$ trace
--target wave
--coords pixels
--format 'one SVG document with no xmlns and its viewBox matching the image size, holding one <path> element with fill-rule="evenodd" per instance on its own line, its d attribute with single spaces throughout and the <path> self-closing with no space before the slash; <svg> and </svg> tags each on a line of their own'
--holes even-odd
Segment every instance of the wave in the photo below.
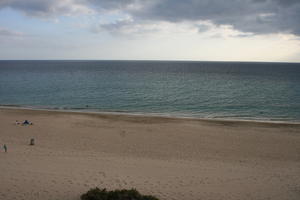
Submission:
<svg viewBox="0 0 300 200">
<path fill-rule="evenodd" d="M 280 118 L 278 117 L 270 118 L 254 117 L 242 115 L 238 116 L 228 115 L 210 116 L 212 115 L 201 115 L 197 114 L 173 112 L 169 113 L 161 112 L 142 112 L 136 111 L 114 110 L 107 110 L 95 109 L 83 107 L 68 107 L 60 106 L 62 107 L 54 106 L 42 106 L 22 105 L 0 104 L 0 108 L 17 109 L 39 110 L 48 111 L 58 111 L 82 113 L 102 114 L 123 115 L 141 116 L 158 117 L 176 118 L 187 119 L 212 120 L 213 121 L 231 121 L 252 122 L 273 123 L 296 124 L 300 124 L 300 120 L 296 120 L 291 118 Z"/>
</svg>

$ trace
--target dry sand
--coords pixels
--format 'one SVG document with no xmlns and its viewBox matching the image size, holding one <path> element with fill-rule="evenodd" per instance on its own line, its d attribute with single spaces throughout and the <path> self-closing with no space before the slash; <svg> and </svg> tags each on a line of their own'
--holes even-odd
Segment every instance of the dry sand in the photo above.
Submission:
<svg viewBox="0 0 300 200">
<path fill-rule="evenodd" d="M 48 200 L 78 200 L 82 193 L 93 187 L 113 189 L 122 188 L 136 188 L 142 193 L 155 195 L 162 200 L 246 200 L 251 199 L 300 200 L 300 124 L 285 124 L 246 122 L 234 122 L 168 118 L 121 115 L 74 113 L 70 112 L 43 111 L 0 108 L 0 145 L 7 144 L 9 153 L 4 153 L 2 145 L 0 155 L 0 200 Z M 35 124 L 28 126 L 14 125 L 15 119 L 20 121 L 27 119 Z M 35 138 L 36 146 L 29 146 L 30 138 Z"/>
</svg>

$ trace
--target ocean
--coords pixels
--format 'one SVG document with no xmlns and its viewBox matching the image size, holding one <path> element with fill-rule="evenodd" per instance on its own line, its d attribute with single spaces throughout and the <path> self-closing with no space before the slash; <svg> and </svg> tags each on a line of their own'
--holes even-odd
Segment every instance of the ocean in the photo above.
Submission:
<svg viewBox="0 0 300 200">
<path fill-rule="evenodd" d="M 0 61 L 0 105 L 35 108 L 103 112 L 117 112 L 138 114 L 204 118 L 273 121 L 293 121 L 300 122 L 300 63 L 267 63 L 245 62 L 198 62 L 176 61 Z"/>
</svg>

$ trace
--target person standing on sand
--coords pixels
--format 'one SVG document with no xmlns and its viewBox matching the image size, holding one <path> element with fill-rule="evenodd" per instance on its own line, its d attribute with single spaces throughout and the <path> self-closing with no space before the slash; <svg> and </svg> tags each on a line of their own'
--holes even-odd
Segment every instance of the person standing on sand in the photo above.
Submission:
<svg viewBox="0 0 300 200">
<path fill-rule="evenodd" d="M 5 143 L 3 146 L 5 153 L 7 153 L 7 147 Z"/>
</svg>

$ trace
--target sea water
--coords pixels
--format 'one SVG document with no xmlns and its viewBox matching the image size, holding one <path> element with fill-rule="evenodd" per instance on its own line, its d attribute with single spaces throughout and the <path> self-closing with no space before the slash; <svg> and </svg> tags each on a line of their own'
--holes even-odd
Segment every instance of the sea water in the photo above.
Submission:
<svg viewBox="0 0 300 200">
<path fill-rule="evenodd" d="M 242 62 L 197 62 L 175 61 L 0 61 L 0 105 L 22 106 L 27 107 L 91 111 L 137 113 L 173 116 L 232 119 L 291 121 L 300 121 L 300 64 L 294 63 L 264 63 Z"/>
</svg>

